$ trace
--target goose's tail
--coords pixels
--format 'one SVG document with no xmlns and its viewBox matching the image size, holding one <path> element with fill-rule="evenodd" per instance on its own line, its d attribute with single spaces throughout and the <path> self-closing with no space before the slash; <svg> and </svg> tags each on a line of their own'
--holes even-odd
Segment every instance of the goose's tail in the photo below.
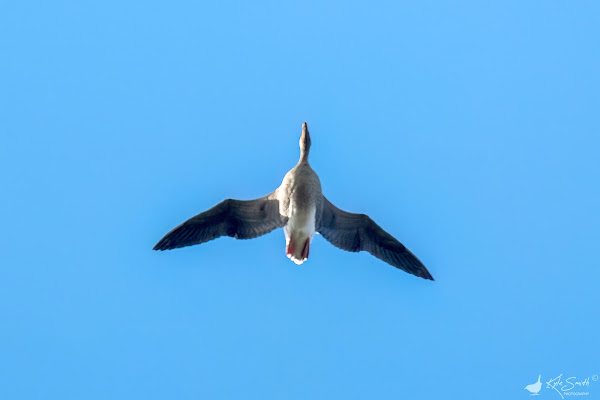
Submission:
<svg viewBox="0 0 600 400">
<path fill-rule="evenodd" d="M 286 253 L 288 257 L 295 263 L 299 265 L 308 259 L 310 246 L 310 237 L 306 236 L 296 236 L 290 235 L 286 242 Z"/>
</svg>

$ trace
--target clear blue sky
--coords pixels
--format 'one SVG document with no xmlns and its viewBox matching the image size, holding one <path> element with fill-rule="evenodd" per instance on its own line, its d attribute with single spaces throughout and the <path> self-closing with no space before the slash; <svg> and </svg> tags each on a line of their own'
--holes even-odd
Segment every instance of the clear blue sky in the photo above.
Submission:
<svg viewBox="0 0 600 400">
<path fill-rule="evenodd" d="M 528 399 L 525 385 L 561 374 L 583 377 L 600 373 L 599 327 L 600 155 L 600 7 L 598 1 L 301 2 L 303 3 L 107 1 L 5 2 L 0 7 L 0 223 L 0 399 Z M 428 282 L 397 270 L 366 253 L 345 253 L 316 236 L 308 262 L 299 267 L 287 260 L 282 230 L 249 242 L 224 238 L 199 246 L 159 253 L 150 249 L 173 226 L 227 198 L 252 199 L 271 192 L 297 160 L 301 122 L 308 121 L 312 136 L 311 162 L 329 199 L 343 209 L 366 213 L 405 244 L 425 263 L 437 281 Z M 600 381 L 588 398 L 600 398 Z M 542 398 L 560 398 L 546 389 Z"/>
</svg>

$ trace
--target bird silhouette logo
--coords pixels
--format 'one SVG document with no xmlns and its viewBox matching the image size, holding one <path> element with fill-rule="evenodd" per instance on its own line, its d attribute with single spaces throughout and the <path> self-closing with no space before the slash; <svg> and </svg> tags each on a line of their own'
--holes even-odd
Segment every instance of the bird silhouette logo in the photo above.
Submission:
<svg viewBox="0 0 600 400">
<path fill-rule="evenodd" d="M 532 395 L 539 395 L 539 391 L 541 390 L 542 383 L 541 385 L 541 375 L 539 375 L 538 380 L 537 382 L 526 386 L 525 389 L 532 393 L 530 394 Z"/>
</svg>

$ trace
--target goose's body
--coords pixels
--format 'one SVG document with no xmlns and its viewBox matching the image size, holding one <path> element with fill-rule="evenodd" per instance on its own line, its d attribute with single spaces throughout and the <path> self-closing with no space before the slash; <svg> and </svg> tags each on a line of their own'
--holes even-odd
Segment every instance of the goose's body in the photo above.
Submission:
<svg viewBox="0 0 600 400">
<path fill-rule="evenodd" d="M 308 258 L 310 243 L 316 231 L 316 219 L 317 211 L 321 206 L 321 187 L 319 178 L 307 162 L 299 162 L 299 164 L 286 174 L 281 186 L 276 191 L 280 207 L 280 213 L 288 219 L 284 227 L 286 239 L 286 253 L 291 260 L 300 265 Z"/>
<path fill-rule="evenodd" d="M 203 243 L 221 236 L 230 236 L 239 239 L 251 239 L 267 233 L 277 228 L 283 228 L 286 239 L 286 255 L 297 264 L 302 264 L 309 256 L 310 244 L 315 233 L 319 232 L 324 238 L 337 247 L 344 250 L 356 252 L 364 250 L 394 266 L 422 278 L 434 280 L 422 263 L 406 248 L 364 214 L 353 214 L 342 211 L 329 202 L 322 194 L 320 180 L 307 161 L 311 142 L 306 123 L 304 123 L 299 144 L 301 153 L 298 163 L 285 176 L 280 186 L 272 193 L 262 198 L 246 201 L 229 199 L 181 224 L 170 232 L 157 243 L 153 250 L 165 250 Z"/>
</svg>

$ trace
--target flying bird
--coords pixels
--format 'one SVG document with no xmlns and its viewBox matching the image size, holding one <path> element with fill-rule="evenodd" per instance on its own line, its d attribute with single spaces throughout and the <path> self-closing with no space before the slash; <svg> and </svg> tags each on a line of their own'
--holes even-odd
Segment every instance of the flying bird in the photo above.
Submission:
<svg viewBox="0 0 600 400">
<path fill-rule="evenodd" d="M 352 252 L 366 251 L 393 266 L 421 278 L 433 280 L 432 276 L 426 268 L 408 249 L 365 214 L 355 214 L 341 210 L 335 206 L 323 195 L 319 178 L 309 164 L 308 159 L 311 141 L 306 122 L 302 126 L 302 133 L 299 141 L 300 153 L 299 161 L 285 176 L 280 186 L 270 194 L 254 200 L 241 200 L 227 199 L 212 208 L 189 219 L 169 232 L 154 246 L 153 250 L 168 250 L 203 243 L 222 236 L 229 236 L 238 239 L 252 239 L 268 233 L 278 228 L 283 228 L 286 240 L 286 255 L 297 264 L 301 264 L 308 259 L 312 239 L 317 232 L 333 245 L 341 249 Z"/>
</svg>

